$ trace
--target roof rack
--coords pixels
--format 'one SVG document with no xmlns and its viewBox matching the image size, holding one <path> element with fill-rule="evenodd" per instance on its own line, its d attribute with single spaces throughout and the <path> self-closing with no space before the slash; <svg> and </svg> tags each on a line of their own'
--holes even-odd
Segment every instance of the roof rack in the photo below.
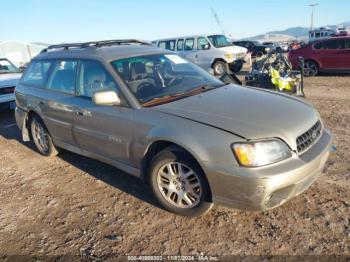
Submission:
<svg viewBox="0 0 350 262">
<path fill-rule="evenodd" d="M 51 45 L 46 48 L 42 50 L 42 52 L 46 52 L 52 49 L 61 49 L 68 50 L 71 48 L 86 48 L 91 46 L 100 47 L 106 46 L 123 45 L 135 44 L 152 46 L 150 45 L 152 45 L 150 42 L 142 41 L 135 39 L 127 39 L 123 40 L 110 40 L 98 41 L 79 43 L 73 43 L 63 44 Z"/>
</svg>

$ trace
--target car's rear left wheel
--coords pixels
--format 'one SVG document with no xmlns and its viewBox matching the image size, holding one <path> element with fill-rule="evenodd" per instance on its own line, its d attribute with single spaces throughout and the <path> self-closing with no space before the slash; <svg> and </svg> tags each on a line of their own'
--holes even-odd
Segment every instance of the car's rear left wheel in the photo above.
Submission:
<svg viewBox="0 0 350 262">
<path fill-rule="evenodd" d="M 316 76 L 318 73 L 319 72 L 319 68 L 316 62 L 311 60 L 308 60 L 304 62 L 304 75 L 307 76 Z"/>
<path fill-rule="evenodd" d="M 42 121 L 38 116 L 34 116 L 31 120 L 30 125 L 31 135 L 34 143 L 39 153 L 45 156 L 55 156 L 59 153 L 53 142 L 52 138 L 47 129 Z"/>
<path fill-rule="evenodd" d="M 192 157 L 182 150 L 174 147 L 169 147 L 156 155 L 152 162 L 150 170 L 150 185 L 155 196 L 164 209 L 180 215 L 192 217 L 202 215 L 209 211 L 213 205 L 210 198 L 210 191 L 208 183 L 201 169 Z"/>
</svg>

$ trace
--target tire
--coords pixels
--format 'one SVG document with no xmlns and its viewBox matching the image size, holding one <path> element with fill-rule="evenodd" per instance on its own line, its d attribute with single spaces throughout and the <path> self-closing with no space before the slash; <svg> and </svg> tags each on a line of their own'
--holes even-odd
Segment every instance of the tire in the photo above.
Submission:
<svg viewBox="0 0 350 262">
<path fill-rule="evenodd" d="M 151 163 L 149 178 L 149 183 L 155 197 L 163 208 L 168 211 L 182 216 L 193 217 L 203 215 L 209 211 L 213 205 L 209 185 L 201 168 L 190 155 L 177 147 L 172 146 L 163 150 L 154 157 Z"/>
<path fill-rule="evenodd" d="M 33 116 L 30 123 L 30 128 L 32 139 L 36 148 L 40 154 L 44 156 L 51 157 L 58 155 L 59 151 L 58 150 L 53 143 L 53 142 L 52 138 L 42 120 L 37 116 Z"/>
<path fill-rule="evenodd" d="M 317 63 L 315 61 L 311 60 L 306 60 L 304 63 L 304 76 L 309 77 L 318 75 L 319 71 L 319 67 Z"/>
<path fill-rule="evenodd" d="M 214 75 L 218 75 L 219 76 L 224 75 L 227 71 L 227 66 L 226 62 L 220 61 L 216 61 L 215 63 L 214 61 L 213 67 Z"/>
</svg>

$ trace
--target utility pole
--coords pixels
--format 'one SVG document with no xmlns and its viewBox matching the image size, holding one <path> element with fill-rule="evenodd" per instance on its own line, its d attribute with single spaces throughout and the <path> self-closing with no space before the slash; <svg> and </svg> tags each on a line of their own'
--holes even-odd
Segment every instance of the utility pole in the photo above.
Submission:
<svg viewBox="0 0 350 262">
<path fill-rule="evenodd" d="M 313 22 L 314 16 L 314 8 L 320 4 L 317 3 L 312 4 L 308 5 L 311 7 L 311 29 L 309 30 L 313 30 L 314 22 L 313 24 L 314 20 Z"/>
</svg>

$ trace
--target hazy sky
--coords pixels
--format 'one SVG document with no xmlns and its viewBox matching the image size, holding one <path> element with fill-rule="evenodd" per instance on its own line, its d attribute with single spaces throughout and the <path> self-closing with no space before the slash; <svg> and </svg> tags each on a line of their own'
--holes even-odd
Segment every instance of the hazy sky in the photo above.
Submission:
<svg viewBox="0 0 350 262">
<path fill-rule="evenodd" d="M 2 20 L 0 28 L 0 40 L 16 40 L 45 42 L 49 43 L 124 38 L 136 38 L 150 40 L 166 37 L 202 33 L 220 33 L 221 30 L 214 21 L 210 8 L 214 8 L 222 23 L 227 34 L 235 38 L 251 36 L 273 30 L 283 29 L 296 26 L 310 26 L 310 9 L 307 5 L 316 1 L 320 4 L 315 11 L 315 27 L 330 24 L 336 24 L 350 20 L 350 0 L 317 0 L 313 1 L 303 0 L 247 0 L 243 1 L 233 0 L 176 0 L 172 1 L 166 0 L 0 0 L 0 8 Z"/>
</svg>

